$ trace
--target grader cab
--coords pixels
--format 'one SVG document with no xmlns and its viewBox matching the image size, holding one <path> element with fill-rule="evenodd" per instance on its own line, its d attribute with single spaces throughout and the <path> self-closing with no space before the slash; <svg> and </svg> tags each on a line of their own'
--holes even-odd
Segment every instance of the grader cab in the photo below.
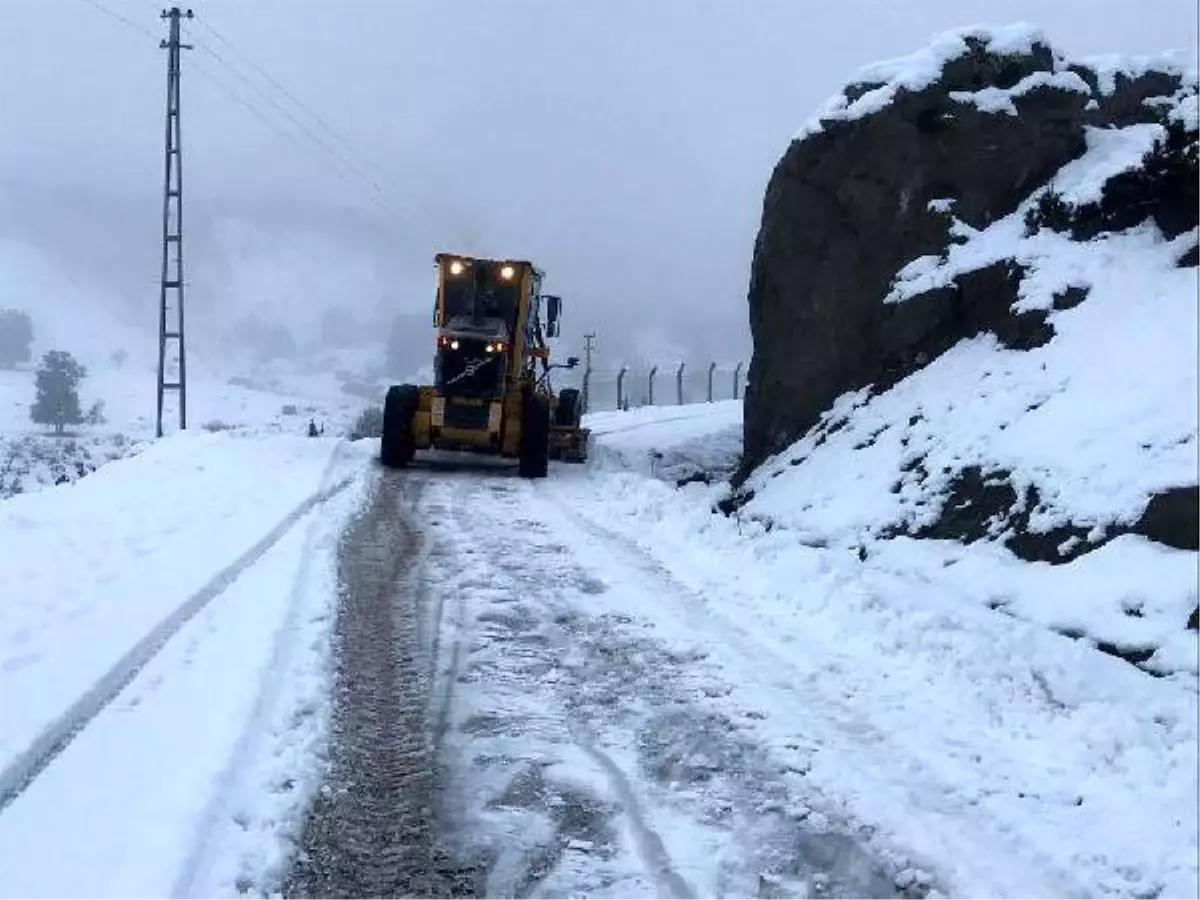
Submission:
<svg viewBox="0 0 1200 900">
<path fill-rule="evenodd" d="M 387 390 L 379 459 L 387 467 L 404 467 L 414 460 L 417 449 L 466 451 L 516 459 L 521 477 L 545 478 L 551 457 L 571 462 L 586 462 L 588 431 L 579 424 L 582 412 L 578 390 L 567 389 L 554 393 L 549 375 L 553 369 L 576 367 L 578 359 L 570 356 L 565 364 L 550 364 L 548 340 L 559 334 L 562 305 L 560 297 L 540 293 L 544 274 L 528 261 L 483 259 L 439 253 L 435 259 L 437 268 L 435 377 L 433 385 L 395 385 Z"/>
</svg>

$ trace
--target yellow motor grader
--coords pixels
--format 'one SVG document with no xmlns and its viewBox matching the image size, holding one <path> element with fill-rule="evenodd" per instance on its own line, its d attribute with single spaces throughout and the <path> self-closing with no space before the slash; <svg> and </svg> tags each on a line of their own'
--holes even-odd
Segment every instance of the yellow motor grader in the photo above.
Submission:
<svg viewBox="0 0 1200 900">
<path fill-rule="evenodd" d="M 412 462 L 418 449 L 466 451 L 517 459 L 521 477 L 546 478 L 550 458 L 573 462 L 587 461 L 588 430 L 580 425 L 582 411 L 579 391 L 570 388 L 554 393 L 549 374 L 555 368 L 575 368 L 579 359 L 570 356 L 564 364 L 551 365 L 547 340 L 559 335 L 562 298 L 541 293 L 544 274 L 528 261 L 488 259 L 441 253 L 434 258 L 437 267 L 435 376 L 433 385 L 394 385 L 387 390 L 380 453 L 382 465 L 401 468 Z"/>
</svg>

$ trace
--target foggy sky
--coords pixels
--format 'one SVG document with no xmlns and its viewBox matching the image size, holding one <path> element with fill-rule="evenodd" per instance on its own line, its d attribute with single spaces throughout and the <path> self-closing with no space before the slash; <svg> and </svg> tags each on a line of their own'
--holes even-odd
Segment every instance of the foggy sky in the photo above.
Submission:
<svg viewBox="0 0 1200 900">
<path fill-rule="evenodd" d="M 215 354 L 245 316 L 284 322 L 301 340 L 316 339 L 328 310 L 361 321 L 368 336 L 394 312 L 427 313 L 432 301 L 432 255 L 441 250 L 533 258 L 548 273 L 546 288 L 567 298 L 564 346 L 594 328 L 604 362 L 644 357 L 736 360 L 749 354 L 745 299 L 752 246 L 770 171 L 800 124 L 862 64 L 918 50 L 933 32 L 979 22 L 1032 21 L 1068 54 L 1150 53 L 1197 46 L 1195 0 L 922 0 L 820 3 L 797 0 L 348 0 L 340 1 L 199 0 L 192 9 L 347 139 L 353 152 L 296 112 L 337 155 L 370 172 L 380 191 L 346 174 L 287 118 L 212 56 L 211 49 L 293 110 L 241 57 L 198 23 L 185 27 L 183 122 L 186 255 L 193 349 Z M 150 0 L 100 0 L 150 35 L 118 23 L 84 0 L 0 0 L 0 304 L 50 310 L 49 287 L 5 278 L 6 248 L 23 247 L 84 286 L 75 299 L 153 334 L 157 314 L 164 94 L 163 26 Z M 212 84 L 216 78 L 297 135 L 295 143 L 282 138 Z"/>
</svg>

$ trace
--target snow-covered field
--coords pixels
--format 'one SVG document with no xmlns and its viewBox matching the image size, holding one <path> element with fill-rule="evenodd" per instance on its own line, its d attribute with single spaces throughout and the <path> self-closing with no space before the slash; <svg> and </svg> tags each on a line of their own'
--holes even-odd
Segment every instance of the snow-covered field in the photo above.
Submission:
<svg viewBox="0 0 1200 900">
<path fill-rule="evenodd" d="M 358 502 L 365 451 L 330 439 L 199 434 L 167 438 L 132 459 L 112 463 L 75 485 L 14 498 L 0 505 L 0 537 L 6 553 L 0 627 L 0 893 L 7 895 L 163 896 L 181 890 L 230 892 L 242 869 L 270 870 L 283 850 L 272 841 L 277 823 L 302 815 L 318 762 L 307 750 L 324 730 L 336 539 Z"/>
<path fill-rule="evenodd" d="M 85 411 L 97 400 L 104 402 L 105 423 L 72 426 L 64 436 L 53 436 L 52 429 L 30 422 L 29 412 L 34 396 L 34 366 L 0 371 L 0 499 L 79 479 L 108 462 L 140 452 L 154 436 L 155 396 L 155 372 L 126 365 L 120 368 L 102 363 L 90 368 L 80 387 L 81 405 Z M 325 428 L 327 436 L 344 435 L 360 411 L 373 401 L 344 394 L 334 378 L 327 374 L 277 376 L 259 387 L 244 379 L 227 380 L 203 374 L 190 378 L 188 400 L 188 432 L 196 433 L 223 431 L 260 434 L 303 435 L 310 419 Z M 173 396 L 168 393 L 163 429 L 169 434 L 178 429 Z"/>
</svg>

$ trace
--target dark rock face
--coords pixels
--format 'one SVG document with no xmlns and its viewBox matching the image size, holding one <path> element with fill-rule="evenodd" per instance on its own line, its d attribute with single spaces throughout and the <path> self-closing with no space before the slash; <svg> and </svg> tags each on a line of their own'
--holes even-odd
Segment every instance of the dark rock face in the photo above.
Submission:
<svg viewBox="0 0 1200 900">
<path fill-rule="evenodd" d="M 1150 539 L 1174 548 L 1193 551 L 1200 550 L 1200 486 L 1170 488 L 1153 496 L 1132 531 Z"/>
<path fill-rule="evenodd" d="M 1053 51 L 1039 44 L 1027 55 L 997 55 L 980 40 L 968 38 L 969 53 L 946 63 L 937 82 L 917 92 L 901 88 L 886 108 L 857 120 L 826 120 L 821 131 L 794 142 L 779 162 L 767 188 L 749 285 L 749 314 L 754 348 L 745 403 L 743 463 L 735 482 L 810 429 L 837 396 L 870 384 L 882 391 L 963 339 L 988 330 L 1013 350 L 1042 346 L 1054 336 L 1044 313 L 1013 314 L 1010 308 L 1022 275 L 1017 265 L 1002 263 L 961 276 L 956 283 L 892 305 L 883 302 L 899 269 L 920 256 L 941 255 L 955 240 L 949 215 L 928 208 L 931 199 L 954 198 L 954 217 L 977 229 L 1009 214 L 1066 163 L 1084 153 L 1086 126 L 1158 121 L 1164 113 L 1145 99 L 1176 94 L 1179 77 L 1156 72 L 1137 78 L 1119 77 L 1108 95 L 1043 85 L 1013 98 L 1019 115 L 988 113 L 950 93 L 1012 86 L 1031 73 L 1055 71 Z M 1186 140 L 1165 150 L 1163 172 L 1133 178 L 1098 205 L 1101 230 L 1127 216 L 1160 218 L 1176 232 L 1189 221 L 1176 213 L 1190 203 L 1195 224 L 1195 168 L 1181 201 L 1160 202 L 1189 176 Z M 1072 229 L 1072 211 L 1065 208 L 1041 221 L 1031 226 Z M 844 93 L 852 101 L 880 85 L 854 83 Z M 1066 306 L 1083 301 L 1084 293 L 1070 292 L 1061 298 Z M 1076 72 L 1095 88 L 1096 74 L 1076 66 Z"/>
<path fill-rule="evenodd" d="M 1087 539 L 1089 529 L 1069 523 L 1041 532 L 1030 530 L 1029 523 L 1031 515 L 1041 502 L 1040 492 L 1030 484 L 1021 493 L 1012 485 L 1010 473 L 1002 469 L 986 472 L 973 465 L 955 473 L 937 518 L 931 523 L 916 529 L 895 529 L 893 533 L 907 533 L 914 537 L 958 541 L 964 543 L 1002 536 L 1004 545 L 1017 557 L 1028 562 L 1067 563 L 1117 536 L 1111 529 L 1096 543 Z"/>
<path fill-rule="evenodd" d="M 1149 217 L 1167 238 L 1174 238 L 1196 227 L 1198 201 L 1197 166 L 1198 144 L 1196 132 L 1188 133 L 1179 122 L 1172 122 L 1167 125 L 1165 136 L 1157 142 L 1141 168 L 1117 174 L 1105 184 L 1099 201 L 1072 207 L 1055 194 L 1046 194 L 1026 218 L 1026 229 L 1030 234 L 1042 226 L 1069 235 L 1076 241 L 1087 241 L 1107 232 L 1120 231 L 1137 225 Z"/>
</svg>

